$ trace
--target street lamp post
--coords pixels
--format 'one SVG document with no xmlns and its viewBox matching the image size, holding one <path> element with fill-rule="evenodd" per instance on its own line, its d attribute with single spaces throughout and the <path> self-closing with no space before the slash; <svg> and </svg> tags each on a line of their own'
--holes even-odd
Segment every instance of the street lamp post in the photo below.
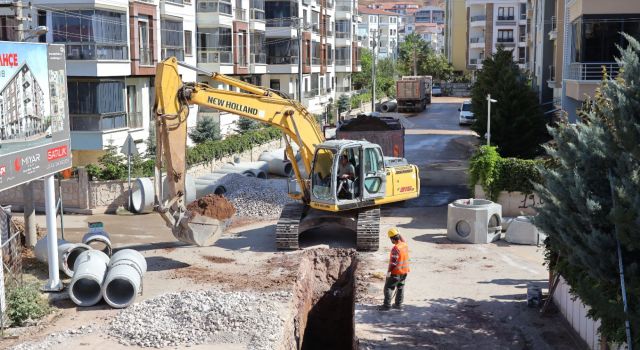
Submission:
<svg viewBox="0 0 640 350">
<path fill-rule="evenodd" d="M 490 131 L 491 109 L 491 104 L 497 102 L 497 100 L 493 99 L 491 99 L 491 95 L 489 94 L 488 94 L 486 99 L 487 99 L 488 110 L 487 115 L 487 146 L 490 146 L 490 139 L 491 135 Z"/>
</svg>

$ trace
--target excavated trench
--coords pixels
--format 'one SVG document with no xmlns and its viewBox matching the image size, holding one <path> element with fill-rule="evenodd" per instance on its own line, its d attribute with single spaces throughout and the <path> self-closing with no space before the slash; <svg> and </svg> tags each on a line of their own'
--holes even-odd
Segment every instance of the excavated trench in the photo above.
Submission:
<svg viewBox="0 0 640 350">
<path fill-rule="evenodd" d="M 351 249 L 314 249 L 304 252 L 299 267 L 297 282 L 294 292 L 294 313 L 285 342 L 284 348 L 309 350 L 320 349 L 355 349 L 355 334 L 354 316 L 355 294 L 355 274 L 357 266 L 357 253 Z"/>
</svg>

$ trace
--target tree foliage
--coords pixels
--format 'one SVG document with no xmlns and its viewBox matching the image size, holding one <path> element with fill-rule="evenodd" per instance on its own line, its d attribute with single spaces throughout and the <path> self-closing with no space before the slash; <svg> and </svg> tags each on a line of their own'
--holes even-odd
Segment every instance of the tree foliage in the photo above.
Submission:
<svg viewBox="0 0 640 350">
<path fill-rule="evenodd" d="M 396 66 L 395 62 L 390 58 L 384 58 L 376 60 L 376 90 L 377 96 L 382 96 L 395 97 Z M 363 49 L 361 55 L 361 61 L 362 71 L 352 74 L 352 79 L 353 85 L 355 90 L 365 89 L 368 91 L 372 91 L 373 80 L 372 78 L 373 56 L 372 52 L 367 49 Z"/>
<path fill-rule="evenodd" d="M 534 92 L 530 89 L 526 77 L 513 61 L 512 52 L 499 47 L 497 52 L 490 57 L 483 61 L 483 67 L 478 74 L 477 81 L 472 88 L 472 107 L 476 120 L 471 128 L 484 138 L 487 130 L 487 93 L 498 102 L 491 105 L 491 142 L 498 146 L 498 150 L 502 156 L 510 157 L 529 158 L 539 155 L 542 151 L 541 144 L 547 141 L 549 137 L 545 127 L 546 122 Z"/>
<path fill-rule="evenodd" d="M 198 120 L 196 126 L 193 130 L 189 132 L 189 136 L 194 143 L 199 144 L 205 142 L 209 140 L 217 140 L 221 139 L 221 136 L 219 124 L 213 118 L 208 116 L 204 116 Z"/>
<path fill-rule="evenodd" d="M 265 125 L 259 122 L 248 118 L 240 117 L 236 122 L 236 132 L 243 134 L 248 132 L 257 130 L 263 127 Z"/>
<path fill-rule="evenodd" d="M 453 67 L 443 55 L 439 54 L 432 50 L 427 42 L 419 34 L 413 33 L 407 36 L 404 42 L 400 44 L 399 61 L 398 68 L 403 75 L 414 75 L 414 59 L 417 75 L 428 75 L 432 76 L 434 80 L 443 80 L 447 81 L 451 79 L 453 75 Z"/>
<path fill-rule="evenodd" d="M 551 131 L 554 147 L 546 147 L 547 152 L 553 159 L 555 167 L 541 170 L 545 184 L 536 186 L 536 190 L 544 204 L 535 220 L 535 224 L 548 234 L 547 249 L 552 267 L 567 280 L 575 294 L 590 307 L 589 316 L 601 321 L 600 332 L 610 341 L 625 342 L 624 323 L 626 317 L 623 311 L 616 244 L 616 225 L 622 251 L 626 288 L 634 347 L 640 347 L 640 251 L 640 171 L 640 81 L 640 43 L 628 36 L 629 46 L 620 52 L 623 68 L 615 80 L 605 79 L 593 100 L 588 100 L 582 115 L 583 121 L 575 125 L 562 125 Z"/>
</svg>

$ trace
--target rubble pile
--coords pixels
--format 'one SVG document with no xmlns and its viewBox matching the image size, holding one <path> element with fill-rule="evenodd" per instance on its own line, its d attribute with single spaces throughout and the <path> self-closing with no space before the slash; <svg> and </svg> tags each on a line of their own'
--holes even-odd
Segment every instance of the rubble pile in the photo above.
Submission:
<svg viewBox="0 0 640 350">
<path fill-rule="evenodd" d="M 190 203 L 186 208 L 193 213 L 221 220 L 231 218 L 236 211 L 232 204 L 224 196 L 212 194 L 209 194 Z"/>
<path fill-rule="evenodd" d="M 261 218 L 272 217 L 279 217 L 283 207 L 288 203 L 293 202 L 287 193 L 287 179 L 261 179 L 253 177 L 247 177 L 237 174 L 229 174 L 219 181 L 228 191 L 224 194 L 227 198 L 234 206 L 239 216 L 257 217 Z"/>
<path fill-rule="evenodd" d="M 138 303 L 122 311 L 112 322 L 107 330 L 108 334 L 116 338 L 122 345 L 146 347 L 189 346 L 212 343 L 233 343 L 246 344 L 251 349 L 272 349 L 277 347 L 284 322 L 278 311 L 278 304 L 285 302 L 292 296 L 286 292 L 264 293 L 236 292 L 230 293 L 217 290 L 201 290 L 166 294 Z"/>
<path fill-rule="evenodd" d="M 86 335 L 94 333 L 98 329 L 93 325 L 84 325 L 78 328 L 49 334 L 46 338 L 39 342 L 26 342 L 15 346 L 9 349 L 14 350 L 46 350 L 51 349 L 74 337 Z"/>
</svg>

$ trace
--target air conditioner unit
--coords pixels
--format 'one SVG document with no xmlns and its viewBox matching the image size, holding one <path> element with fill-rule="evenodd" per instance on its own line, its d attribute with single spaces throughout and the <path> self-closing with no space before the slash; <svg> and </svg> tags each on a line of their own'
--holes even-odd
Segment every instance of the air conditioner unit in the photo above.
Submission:
<svg viewBox="0 0 640 350">
<path fill-rule="evenodd" d="M 459 199 L 448 205 L 447 234 L 447 238 L 453 241 L 467 243 L 486 244 L 499 239 L 501 234 L 502 210 L 501 205 L 488 200 L 480 199 Z"/>
<path fill-rule="evenodd" d="M 362 23 L 362 17 L 358 15 L 353 15 L 352 17 L 352 21 L 358 23 Z"/>
</svg>

